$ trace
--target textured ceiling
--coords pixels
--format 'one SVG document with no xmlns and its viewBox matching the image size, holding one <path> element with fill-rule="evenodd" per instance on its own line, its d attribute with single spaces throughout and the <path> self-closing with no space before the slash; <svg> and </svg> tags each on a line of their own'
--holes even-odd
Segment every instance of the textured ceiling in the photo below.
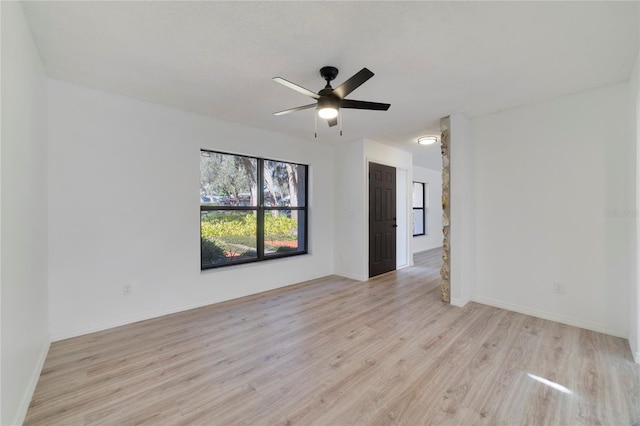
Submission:
<svg viewBox="0 0 640 426">
<path fill-rule="evenodd" d="M 420 147 L 415 142 L 415 137 L 436 131 L 438 118 L 458 112 L 472 117 L 557 96 L 628 80 L 638 47 L 638 4 L 634 2 L 59 2 L 25 2 L 24 9 L 49 77 L 176 107 L 251 126 L 313 140 L 314 109 L 277 117 L 272 112 L 310 103 L 311 99 L 271 81 L 277 75 L 317 92 L 325 85 L 317 70 L 328 64 L 340 69 L 334 87 L 365 66 L 376 74 L 347 98 L 390 103 L 389 112 L 343 110 L 344 137 L 319 120 L 318 142 L 336 144 L 364 137 L 414 152 L 415 164 L 437 168 L 438 146 Z"/>
</svg>

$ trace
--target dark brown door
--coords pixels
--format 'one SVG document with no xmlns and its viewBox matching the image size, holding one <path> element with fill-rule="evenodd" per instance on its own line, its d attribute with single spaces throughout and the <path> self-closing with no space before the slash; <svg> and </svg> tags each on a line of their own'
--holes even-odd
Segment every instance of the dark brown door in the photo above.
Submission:
<svg viewBox="0 0 640 426">
<path fill-rule="evenodd" d="M 379 275 L 396 269 L 396 168 L 369 162 L 369 277 Z"/>
</svg>

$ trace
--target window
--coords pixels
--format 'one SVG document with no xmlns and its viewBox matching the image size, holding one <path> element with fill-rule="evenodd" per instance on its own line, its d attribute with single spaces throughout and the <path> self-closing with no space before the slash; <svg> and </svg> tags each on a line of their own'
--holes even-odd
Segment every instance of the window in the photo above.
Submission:
<svg viewBox="0 0 640 426">
<path fill-rule="evenodd" d="M 413 237 L 417 236 L 426 235 L 426 210 L 425 183 L 417 182 L 413 182 Z"/>
<path fill-rule="evenodd" d="M 307 253 L 307 165 L 201 150 L 200 214 L 201 222 L 201 269 L 265 260 Z"/>
</svg>

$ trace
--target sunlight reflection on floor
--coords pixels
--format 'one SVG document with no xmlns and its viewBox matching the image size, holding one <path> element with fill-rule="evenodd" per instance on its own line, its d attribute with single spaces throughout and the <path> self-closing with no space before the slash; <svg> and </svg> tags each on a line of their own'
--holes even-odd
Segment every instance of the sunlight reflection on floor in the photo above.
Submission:
<svg viewBox="0 0 640 426">
<path fill-rule="evenodd" d="M 533 379 L 564 393 L 569 394 L 573 394 L 573 392 L 567 388 L 557 383 L 551 381 L 547 379 L 534 375 L 530 373 L 527 373 L 528 376 Z"/>
</svg>

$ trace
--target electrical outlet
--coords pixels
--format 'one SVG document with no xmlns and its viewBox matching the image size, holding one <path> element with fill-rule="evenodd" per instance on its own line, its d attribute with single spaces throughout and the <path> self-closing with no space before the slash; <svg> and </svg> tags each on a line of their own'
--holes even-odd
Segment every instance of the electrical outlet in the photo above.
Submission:
<svg viewBox="0 0 640 426">
<path fill-rule="evenodd" d="M 132 294 L 133 292 L 133 284 L 131 283 L 125 283 L 123 286 L 123 295 L 127 296 Z"/>
<path fill-rule="evenodd" d="M 565 289 L 563 284 L 561 283 L 556 282 L 554 283 L 553 284 L 553 291 L 555 294 L 564 295 L 565 293 Z"/>
</svg>

